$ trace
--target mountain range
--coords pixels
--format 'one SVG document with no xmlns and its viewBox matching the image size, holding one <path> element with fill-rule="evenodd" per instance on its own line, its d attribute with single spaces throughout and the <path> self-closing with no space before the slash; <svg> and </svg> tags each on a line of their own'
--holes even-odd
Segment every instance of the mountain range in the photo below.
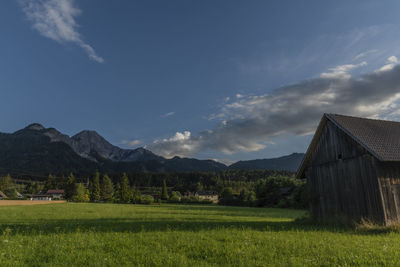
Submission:
<svg viewBox="0 0 400 267">
<path fill-rule="evenodd" d="M 159 156 L 144 148 L 130 149 L 123 149 L 110 143 L 95 131 L 85 130 L 71 137 L 58 131 L 54 128 L 45 128 L 41 124 L 35 123 L 13 133 L 0 133 L 0 173 L 15 173 L 20 175 L 29 174 L 45 175 L 49 173 L 58 174 L 65 174 L 71 172 L 82 174 L 91 174 L 96 170 L 109 173 L 134 172 L 186 172 L 190 171 L 215 172 L 227 169 L 271 169 L 295 171 L 300 164 L 304 154 L 296 153 L 283 157 L 271 159 L 240 161 L 229 166 L 213 160 L 202 160 L 176 157 L 169 159 Z"/>
</svg>

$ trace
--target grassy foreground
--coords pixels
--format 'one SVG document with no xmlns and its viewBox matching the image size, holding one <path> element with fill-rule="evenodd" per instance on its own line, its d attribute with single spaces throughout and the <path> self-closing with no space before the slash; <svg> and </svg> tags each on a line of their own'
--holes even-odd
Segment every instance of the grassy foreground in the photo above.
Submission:
<svg viewBox="0 0 400 267">
<path fill-rule="evenodd" d="M 400 266 L 400 234 L 395 232 L 379 233 L 375 231 L 356 231 L 349 228 L 339 228 L 319 226 L 294 222 L 294 218 L 303 216 L 306 212 L 295 210 L 226 207 L 217 206 L 165 205 L 158 206 L 103 204 L 82 204 L 66 203 L 62 204 L 31 206 L 0 207 L 0 266 L 334 266 L 364 266 L 379 265 Z"/>
</svg>

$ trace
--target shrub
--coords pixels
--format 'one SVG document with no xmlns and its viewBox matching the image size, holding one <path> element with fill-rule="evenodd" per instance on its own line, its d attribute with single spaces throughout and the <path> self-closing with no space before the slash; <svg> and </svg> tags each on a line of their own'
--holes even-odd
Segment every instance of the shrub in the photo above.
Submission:
<svg viewBox="0 0 400 267">
<path fill-rule="evenodd" d="M 169 200 L 169 202 L 174 203 L 179 203 L 180 202 L 180 198 L 178 196 L 174 195 L 172 195 Z"/>
<path fill-rule="evenodd" d="M 214 203 L 210 200 L 205 199 L 200 202 L 202 204 L 212 204 Z"/>
<path fill-rule="evenodd" d="M 75 184 L 75 193 L 72 197 L 71 200 L 75 202 L 88 202 L 90 201 L 88 192 L 87 191 L 87 190 L 82 183 L 79 183 Z"/>
<path fill-rule="evenodd" d="M 307 185 L 305 181 L 301 181 L 298 185 L 294 190 L 292 194 L 294 207 L 297 208 L 307 208 L 309 205 L 309 193 Z"/>
<path fill-rule="evenodd" d="M 184 203 L 199 203 L 200 201 L 201 200 L 197 197 L 193 196 L 187 197 L 189 196 L 185 196 L 181 198 L 181 202 Z"/>
<path fill-rule="evenodd" d="M 306 208 L 308 204 L 308 197 L 307 186 L 305 181 L 289 177 L 279 176 L 265 178 L 259 181 L 258 182 L 255 187 L 256 191 L 257 202 L 258 206 L 281 207 Z"/>
<path fill-rule="evenodd" d="M 150 195 L 142 195 L 140 198 L 140 203 L 143 204 L 152 204 L 154 202 L 154 198 Z"/>
<path fill-rule="evenodd" d="M 172 191 L 171 193 L 171 197 L 169 198 L 169 202 L 174 203 L 179 203 L 181 200 L 181 195 L 179 191 Z"/>
</svg>

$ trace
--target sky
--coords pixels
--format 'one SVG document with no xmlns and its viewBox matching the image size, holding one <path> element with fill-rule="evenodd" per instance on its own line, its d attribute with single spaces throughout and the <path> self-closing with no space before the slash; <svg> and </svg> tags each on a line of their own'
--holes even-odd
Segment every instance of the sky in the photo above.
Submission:
<svg viewBox="0 0 400 267">
<path fill-rule="evenodd" d="M 13 132 L 35 122 L 55 128 L 71 136 L 85 129 L 95 130 L 113 144 L 125 148 L 145 147 L 158 154 L 169 158 L 175 156 L 213 159 L 226 163 L 249 159 L 277 157 L 295 152 L 305 152 L 324 112 L 383 119 L 400 120 L 400 68 L 398 64 L 400 57 L 400 1 L 240 1 L 206 0 L 202 1 L 178 0 L 165 1 L 49 0 L 11 0 L 1 2 L 0 15 L 0 132 Z"/>
</svg>

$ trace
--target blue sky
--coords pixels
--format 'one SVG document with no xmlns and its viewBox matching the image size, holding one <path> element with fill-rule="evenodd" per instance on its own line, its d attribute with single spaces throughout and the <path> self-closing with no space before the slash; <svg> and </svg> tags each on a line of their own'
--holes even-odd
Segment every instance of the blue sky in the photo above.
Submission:
<svg viewBox="0 0 400 267">
<path fill-rule="evenodd" d="M 12 132 L 34 121 L 72 135 L 84 129 L 94 129 L 114 144 L 126 148 L 144 146 L 159 154 L 170 157 L 174 155 L 216 159 L 229 163 L 237 160 L 280 156 L 293 152 L 305 152 L 323 111 L 367 117 L 397 119 L 400 77 L 398 67 L 400 22 L 398 1 L 187 1 L 160 1 L 46 0 L 38 1 L 3 1 L 0 11 L 0 31 L 2 35 L 0 46 L 0 132 Z"/>
</svg>

